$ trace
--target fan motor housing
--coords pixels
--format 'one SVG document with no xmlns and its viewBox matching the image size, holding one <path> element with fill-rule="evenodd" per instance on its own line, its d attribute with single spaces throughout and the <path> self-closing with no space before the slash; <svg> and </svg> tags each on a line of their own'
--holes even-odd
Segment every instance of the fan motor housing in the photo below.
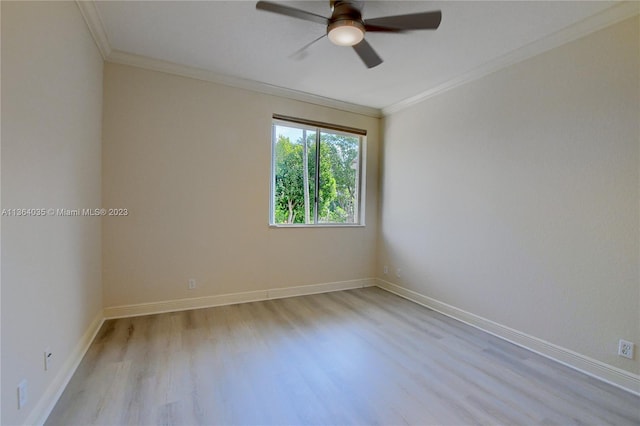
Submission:
<svg viewBox="0 0 640 426">
<path fill-rule="evenodd" d="M 349 1 L 338 0 L 336 1 L 332 1 L 332 15 L 330 19 L 330 23 L 333 23 L 335 21 L 342 21 L 346 20 L 357 21 L 362 24 L 361 12 L 356 6 L 356 5 Z"/>
<path fill-rule="evenodd" d="M 354 27 L 360 30 L 363 35 L 366 33 L 364 24 L 362 20 L 360 10 L 352 2 L 343 0 L 332 0 L 331 3 L 332 11 L 332 15 L 327 26 L 327 34 L 329 34 L 333 29 L 345 26 Z"/>
</svg>

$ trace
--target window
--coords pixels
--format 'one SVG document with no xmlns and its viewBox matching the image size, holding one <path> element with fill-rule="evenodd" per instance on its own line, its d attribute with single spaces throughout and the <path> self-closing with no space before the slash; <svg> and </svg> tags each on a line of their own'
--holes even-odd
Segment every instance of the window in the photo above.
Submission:
<svg viewBox="0 0 640 426">
<path fill-rule="evenodd" d="M 364 170 L 363 164 L 364 138 L 367 131 L 275 115 L 272 126 L 272 195 L 270 224 L 279 225 L 362 225 L 363 182 Z"/>
</svg>

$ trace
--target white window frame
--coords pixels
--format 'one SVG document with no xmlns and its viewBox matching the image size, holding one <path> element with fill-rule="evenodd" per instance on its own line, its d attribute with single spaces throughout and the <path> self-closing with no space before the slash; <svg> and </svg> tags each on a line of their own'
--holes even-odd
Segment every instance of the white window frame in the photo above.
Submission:
<svg viewBox="0 0 640 426">
<path fill-rule="evenodd" d="M 273 228 L 311 228 L 334 227 L 365 227 L 366 183 L 366 146 L 366 130 L 359 129 L 327 123 L 273 114 L 271 129 L 271 147 L 270 200 L 269 226 Z M 346 135 L 359 138 L 359 167 L 356 175 L 358 196 L 357 207 L 357 223 L 317 223 L 317 218 L 313 217 L 315 223 L 300 223 L 288 224 L 275 222 L 275 144 L 276 140 L 275 129 L 276 124 L 316 132 L 316 148 L 319 152 L 319 141 L 321 132 Z M 313 204 L 318 202 L 314 199 Z"/>
</svg>

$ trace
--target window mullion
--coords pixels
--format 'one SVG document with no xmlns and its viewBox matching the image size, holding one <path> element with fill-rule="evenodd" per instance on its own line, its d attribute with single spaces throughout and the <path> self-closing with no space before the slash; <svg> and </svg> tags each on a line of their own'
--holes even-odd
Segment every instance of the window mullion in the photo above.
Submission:
<svg viewBox="0 0 640 426">
<path fill-rule="evenodd" d="M 317 127 L 316 132 L 316 143 L 315 171 L 314 211 L 314 224 L 318 224 L 318 208 L 319 204 L 320 174 L 320 135 L 321 129 Z"/>
</svg>

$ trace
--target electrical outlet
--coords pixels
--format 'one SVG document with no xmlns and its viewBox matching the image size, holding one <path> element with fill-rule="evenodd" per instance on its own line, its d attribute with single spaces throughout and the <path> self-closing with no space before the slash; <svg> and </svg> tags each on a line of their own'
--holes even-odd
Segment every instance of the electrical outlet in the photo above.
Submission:
<svg viewBox="0 0 640 426">
<path fill-rule="evenodd" d="M 50 369 L 50 364 L 53 360 L 53 358 L 51 350 L 49 347 L 47 347 L 44 352 L 44 370 L 46 371 Z"/>
<path fill-rule="evenodd" d="M 631 359 L 633 359 L 634 349 L 634 343 L 621 339 L 619 340 L 618 355 L 624 357 Z"/>
<path fill-rule="evenodd" d="M 197 287 L 196 280 L 194 279 L 189 279 L 188 282 L 188 288 L 191 289 L 195 289 Z"/>
<path fill-rule="evenodd" d="M 400 278 L 402 274 L 402 272 L 401 268 L 397 268 L 396 271 L 395 276 L 396 274 L 396 277 Z"/>
<path fill-rule="evenodd" d="M 28 399 L 27 386 L 28 388 L 26 379 L 23 379 L 18 385 L 17 389 L 18 405 L 18 409 L 20 409 L 24 407 L 27 403 Z"/>
<path fill-rule="evenodd" d="M 386 265 L 385 264 L 383 268 L 383 272 L 386 276 L 388 273 L 388 266 Z"/>
</svg>

